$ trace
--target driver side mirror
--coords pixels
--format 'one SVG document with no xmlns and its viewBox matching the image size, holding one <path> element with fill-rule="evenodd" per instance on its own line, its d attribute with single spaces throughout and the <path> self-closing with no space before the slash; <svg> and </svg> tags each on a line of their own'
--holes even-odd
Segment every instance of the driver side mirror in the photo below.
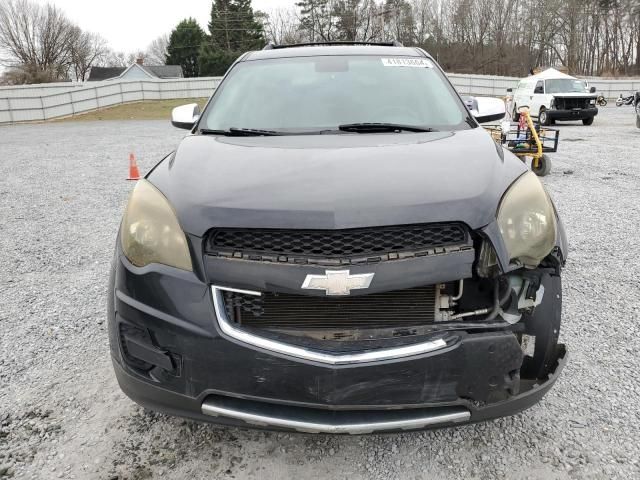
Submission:
<svg viewBox="0 0 640 480">
<path fill-rule="evenodd" d="M 191 130 L 200 117 L 200 109 L 198 104 L 194 103 L 177 107 L 172 110 L 171 120 L 172 126 L 183 129 Z"/>
<path fill-rule="evenodd" d="M 491 122 L 501 120 L 506 116 L 506 107 L 504 101 L 498 98 L 488 97 L 462 97 L 465 104 L 478 123 Z"/>
</svg>

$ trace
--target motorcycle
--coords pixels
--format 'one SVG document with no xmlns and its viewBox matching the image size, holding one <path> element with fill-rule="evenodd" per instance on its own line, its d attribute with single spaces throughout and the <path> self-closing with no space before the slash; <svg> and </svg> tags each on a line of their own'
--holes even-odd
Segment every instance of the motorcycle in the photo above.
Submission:
<svg viewBox="0 0 640 480">
<path fill-rule="evenodd" d="M 606 106 L 608 102 L 607 101 L 605 97 L 601 94 L 597 96 L 596 103 L 599 106 Z"/>
<path fill-rule="evenodd" d="M 621 93 L 618 98 L 616 100 L 616 106 L 619 107 L 625 105 L 632 105 L 634 102 L 634 96 L 633 94 L 625 97 L 623 97 Z"/>
</svg>

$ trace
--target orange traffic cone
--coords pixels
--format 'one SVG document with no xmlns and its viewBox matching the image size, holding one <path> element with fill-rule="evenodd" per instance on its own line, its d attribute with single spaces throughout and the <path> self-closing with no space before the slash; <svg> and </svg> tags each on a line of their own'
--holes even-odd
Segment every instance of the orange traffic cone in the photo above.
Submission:
<svg viewBox="0 0 640 480">
<path fill-rule="evenodd" d="M 129 158 L 129 177 L 126 179 L 136 181 L 140 179 L 140 175 L 139 168 L 138 168 L 135 156 L 132 152 Z"/>
</svg>

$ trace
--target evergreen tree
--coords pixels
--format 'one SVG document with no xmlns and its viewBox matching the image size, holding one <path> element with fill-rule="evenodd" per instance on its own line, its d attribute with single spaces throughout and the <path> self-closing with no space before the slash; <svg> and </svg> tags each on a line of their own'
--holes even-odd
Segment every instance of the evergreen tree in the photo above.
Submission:
<svg viewBox="0 0 640 480">
<path fill-rule="evenodd" d="M 199 55 L 200 49 L 206 36 L 204 32 L 195 19 L 189 18 L 180 22 L 177 26 L 171 33 L 167 50 L 166 65 L 180 65 L 183 70 L 184 77 L 195 77 L 199 75 Z"/>
<path fill-rule="evenodd" d="M 200 52 L 200 76 L 223 76 L 235 61 L 243 52 L 239 52 L 220 50 L 210 45 L 204 45 Z"/>
<path fill-rule="evenodd" d="M 212 5 L 211 18 L 208 27 L 210 35 L 210 45 L 220 50 L 231 51 L 244 51 L 260 49 L 264 46 L 264 34 L 262 24 L 256 20 L 251 4 L 251 0 L 215 0 Z"/>
<path fill-rule="evenodd" d="M 208 40 L 200 51 L 200 75 L 223 75 L 236 58 L 246 51 L 260 49 L 265 45 L 263 26 L 257 19 L 251 5 L 251 0 L 214 0 L 211 11 L 211 18 L 208 25 L 209 35 Z"/>
</svg>

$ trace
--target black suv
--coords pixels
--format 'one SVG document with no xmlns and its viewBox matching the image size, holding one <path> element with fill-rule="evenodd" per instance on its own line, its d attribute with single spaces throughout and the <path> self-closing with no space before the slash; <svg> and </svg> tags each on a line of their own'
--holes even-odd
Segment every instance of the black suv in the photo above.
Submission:
<svg viewBox="0 0 640 480">
<path fill-rule="evenodd" d="M 553 385 L 567 358 L 564 346 L 558 343 L 561 315 L 561 271 L 568 251 L 564 231 L 552 201 L 539 180 L 520 160 L 494 142 L 473 116 L 504 117 L 504 106 L 490 112 L 482 98 L 470 113 L 434 59 L 421 49 L 389 45 L 338 45 L 276 46 L 245 54 L 232 66 L 201 114 L 195 104 L 175 109 L 173 124 L 192 130 L 173 153 L 161 161 L 133 190 L 120 228 L 110 284 L 108 318 L 113 365 L 122 390 L 135 401 L 154 410 L 219 423 L 308 432 L 355 433 L 408 430 L 473 422 L 516 413 L 536 403 Z"/>
</svg>

